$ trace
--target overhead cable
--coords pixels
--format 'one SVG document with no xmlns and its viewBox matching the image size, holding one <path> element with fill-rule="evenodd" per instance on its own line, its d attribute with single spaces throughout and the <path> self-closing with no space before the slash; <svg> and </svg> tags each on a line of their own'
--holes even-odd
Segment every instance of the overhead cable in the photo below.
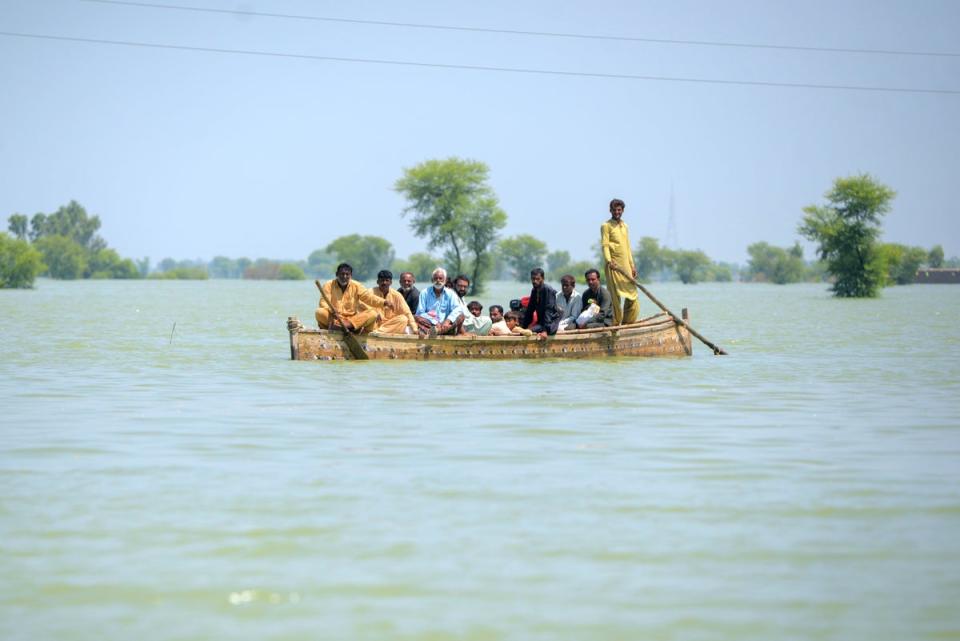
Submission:
<svg viewBox="0 0 960 641">
<path fill-rule="evenodd" d="M 960 57 L 960 53 L 890 49 L 846 48 L 715 41 L 659 38 L 521 30 L 433 24 L 371 20 L 265 12 L 241 9 L 220 9 L 192 6 L 118 0 L 80 0 L 84 2 L 115 5 L 242 16 L 381 26 L 527 36 L 608 41 L 637 42 L 661 44 L 765 49 L 812 52 L 933 57 Z"/>
<path fill-rule="evenodd" d="M 0 31 L 0 36 L 45 40 L 183 51 L 268 57 L 277 58 L 430 68 L 569 77 L 707 84 L 854 91 L 922 94 L 960 95 L 960 90 L 852 85 L 843 85 L 719 79 L 590 72 L 436 63 L 381 59 L 329 56 L 266 51 L 193 46 L 159 43 L 100 39 L 41 34 Z"/>
</svg>

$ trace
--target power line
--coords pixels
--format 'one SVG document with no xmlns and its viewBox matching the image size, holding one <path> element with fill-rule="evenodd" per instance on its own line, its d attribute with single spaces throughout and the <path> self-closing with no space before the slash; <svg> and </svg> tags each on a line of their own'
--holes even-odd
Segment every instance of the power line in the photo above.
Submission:
<svg viewBox="0 0 960 641">
<path fill-rule="evenodd" d="M 237 9 L 233 10 L 119 0 L 80 0 L 86 2 L 115 5 L 207 13 L 283 19 L 424 29 L 559 38 L 607 41 L 638 42 L 661 44 L 703 46 L 815 52 L 932 57 L 960 57 L 960 53 L 900 50 L 783 45 L 759 43 L 731 42 L 640 37 L 503 29 L 449 25 L 369 20 L 264 12 Z"/>
<path fill-rule="evenodd" d="M 86 38 L 41 34 L 10 32 L 0 31 L 0 36 L 45 40 L 184 51 L 270 57 L 277 58 L 429 68 L 512 73 L 521 74 L 625 80 L 652 81 L 769 87 L 920 94 L 960 95 L 960 90 L 849 85 L 840 85 L 698 78 L 570 71 L 557 70 L 435 63 L 380 59 L 327 56 L 266 51 L 219 48 L 143 42 Z"/>
</svg>

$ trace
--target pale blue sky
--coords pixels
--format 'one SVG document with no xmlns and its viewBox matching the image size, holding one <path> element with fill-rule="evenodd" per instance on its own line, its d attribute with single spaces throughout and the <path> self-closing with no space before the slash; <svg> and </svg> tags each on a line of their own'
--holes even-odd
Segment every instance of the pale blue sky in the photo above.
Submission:
<svg viewBox="0 0 960 641">
<path fill-rule="evenodd" d="M 457 156 L 485 161 L 509 222 L 504 235 L 531 233 L 578 258 L 588 258 L 611 197 L 624 198 L 634 243 L 645 234 L 665 240 L 672 183 L 680 247 L 702 249 L 715 259 L 745 262 L 747 244 L 761 240 L 784 246 L 794 243 L 802 206 L 820 201 L 836 176 L 868 172 L 900 193 L 884 225 L 884 240 L 928 247 L 940 242 L 948 255 L 960 254 L 960 95 L 858 91 L 525 74 L 199 52 L 0 36 L 0 214 L 34 214 L 76 199 L 101 218 L 103 237 L 124 256 L 160 258 L 262 257 L 301 258 L 340 235 L 356 232 L 387 237 L 402 257 L 425 248 L 400 215 L 404 203 L 391 187 L 404 168 L 429 158 Z M 436 30 L 244 16 L 64 0 L 0 0 L 0 31 L 305 55 L 596 73 L 786 83 L 960 90 L 960 57 L 887 55 L 650 43 Z M 174 0 L 179 6 L 511 30 L 818 47 L 959 53 L 960 4 L 954 1 L 662 2 L 328 2 L 320 0 Z"/>
</svg>

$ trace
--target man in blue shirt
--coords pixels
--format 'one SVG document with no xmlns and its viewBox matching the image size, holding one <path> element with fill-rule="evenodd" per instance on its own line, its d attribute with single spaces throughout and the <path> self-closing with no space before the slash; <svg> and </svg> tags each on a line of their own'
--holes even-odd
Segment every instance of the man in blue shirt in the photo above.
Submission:
<svg viewBox="0 0 960 641">
<path fill-rule="evenodd" d="M 455 293 L 444 286 L 447 278 L 446 270 L 438 268 L 431 274 L 432 286 L 421 292 L 415 316 L 418 326 L 420 337 L 458 333 L 465 311 L 461 306 L 460 299 Z"/>
</svg>

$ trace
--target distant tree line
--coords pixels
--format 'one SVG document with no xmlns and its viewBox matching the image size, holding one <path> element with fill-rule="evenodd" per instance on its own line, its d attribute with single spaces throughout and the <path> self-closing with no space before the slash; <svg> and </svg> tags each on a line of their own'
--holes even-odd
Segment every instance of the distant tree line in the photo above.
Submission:
<svg viewBox="0 0 960 641">
<path fill-rule="evenodd" d="M 372 281 L 380 269 L 389 268 L 396 274 L 410 270 L 419 282 L 428 282 L 432 269 L 441 264 L 452 274 L 468 274 L 475 294 L 489 278 L 526 281 L 532 268 L 545 267 L 548 279 L 556 281 L 567 272 L 579 278 L 590 268 L 603 268 L 598 243 L 590 260 L 574 260 L 566 249 L 550 250 L 545 242 L 527 233 L 499 239 L 507 218 L 488 182 L 488 166 L 476 161 L 452 158 L 427 161 L 406 170 L 393 187 L 408 201 L 404 212 L 415 235 L 426 239 L 429 250 L 441 253 L 417 252 L 404 259 L 397 258 L 391 242 L 378 236 L 354 234 L 338 237 L 301 260 L 253 259 L 216 256 L 211 261 L 162 259 L 153 270 L 147 257 L 138 261 L 120 257 L 98 234 L 100 220 L 74 201 L 50 214 L 37 213 L 30 219 L 18 213 L 9 217 L 9 234 L 0 233 L 0 287 L 30 287 L 38 274 L 63 279 L 92 278 L 135 278 L 180 279 L 234 278 L 270 280 L 296 280 L 331 277 L 338 262 L 350 262 L 357 280 Z M 655 237 L 642 237 L 633 250 L 639 280 L 678 280 L 686 284 L 708 281 L 765 282 L 769 283 L 830 282 L 837 296 L 874 296 L 880 286 L 913 283 L 919 267 L 960 267 L 960 259 L 945 260 L 941 245 L 929 249 L 879 242 L 880 218 L 889 211 L 895 192 L 866 175 L 838 179 L 825 195 L 827 204 L 807 206 L 797 232 L 818 244 L 816 260 L 805 260 L 800 243 L 784 248 L 757 241 L 746 248 L 749 258 L 746 266 L 714 261 L 701 250 L 664 248 Z"/>
</svg>

